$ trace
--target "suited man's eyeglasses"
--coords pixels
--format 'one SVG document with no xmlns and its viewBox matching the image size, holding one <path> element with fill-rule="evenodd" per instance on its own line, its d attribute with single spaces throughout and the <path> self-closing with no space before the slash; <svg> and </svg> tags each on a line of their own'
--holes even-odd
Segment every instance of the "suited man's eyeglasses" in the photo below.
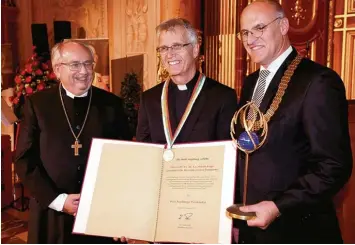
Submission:
<svg viewBox="0 0 355 245">
<path fill-rule="evenodd" d="M 282 18 L 283 17 L 278 17 L 269 23 L 263 26 L 257 26 L 253 28 L 252 27 L 252 31 L 244 30 L 240 31 L 237 35 L 238 39 L 242 41 L 243 42 L 247 42 L 249 34 L 250 34 L 255 38 L 260 38 L 263 34 L 264 30 L 271 24 L 275 22 L 277 20 Z"/>
</svg>

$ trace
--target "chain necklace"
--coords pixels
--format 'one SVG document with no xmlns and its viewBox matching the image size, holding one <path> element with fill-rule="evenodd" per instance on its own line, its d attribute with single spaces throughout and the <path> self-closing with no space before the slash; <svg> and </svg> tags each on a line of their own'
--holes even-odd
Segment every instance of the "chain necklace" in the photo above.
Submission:
<svg viewBox="0 0 355 245">
<path fill-rule="evenodd" d="M 59 86 L 59 91 L 62 107 L 64 111 L 65 116 L 72 134 L 75 139 L 74 144 L 70 145 L 72 146 L 70 147 L 74 149 L 74 156 L 79 156 L 79 148 L 82 148 L 82 144 L 79 144 L 79 138 L 83 130 L 87 120 L 91 105 L 92 93 L 92 88 L 90 88 L 90 92 L 89 103 L 86 113 L 85 118 L 81 127 L 81 129 L 78 134 L 79 135 L 75 135 L 74 131 L 72 127 L 63 101 L 61 88 L 62 86 L 61 82 Z"/>
<path fill-rule="evenodd" d="M 288 67 L 281 80 L 280 84 L 279 84 L 277 92 L 269 108 L 264 115 L 266 123 L 268 123 L 271 118 L 277 110 L 281 102 L 286 89 L 287 89 L 289 81 L 290 81 L 293 74 L 296 69 L 301 61 L 303 57 L 299 55 L 297 55 Z M 253 127 L 252 126 L 253 131 L 257 131 L 263 128 L 263 122 L 260 120 L 255 121 L 249 120 Z"/>
</svg>

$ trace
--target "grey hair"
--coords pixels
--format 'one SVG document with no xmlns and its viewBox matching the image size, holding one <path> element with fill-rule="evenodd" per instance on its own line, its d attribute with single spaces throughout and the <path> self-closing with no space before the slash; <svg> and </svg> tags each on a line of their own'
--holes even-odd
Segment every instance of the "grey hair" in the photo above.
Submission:
<svg viewBox="0 0 355 245">
<path fill-rule="evenodd" d="M 182 18 L 173 18 L 163 22 L 159 25 L 156 28 L 156 32 L 158 39 L 162 31 L 174 31 L 175 27 L 179 26 L 180 27 L 184 28 L 187 31 L 189 40 L 192 44 L 197 44 L 198 42 L 198 35 L 196 29 L 192 27 L 191 23 L 187 20 Z"/>
<path fill-rule="evenodd" d="M 283 18 L 286 17 L 284 10 L 282 6 L 279 2 L 280 1 L 274 0 L 255 0 L 255 1 L 251 3 L 251 4 L 255 2 L 261 2 L 269 4 L 273 6 L 274 7 L 277 14 L 277 17 Z"/>
<path fill-rule="evenodd" d="M 52 66 L 54 67 L 60 63 L 61 63 L 62 59 L 62 52 L 65 44 L 71 43 L 75 43 L 81 46 L 85 49 L 90 53 L 93 60 L 94 60 L 94 50 L 88 45 L 80 41 L 67 39 L 68 40 L 63 40 L 63 41 L 56 44 L 51 50 L 51 58 Z"/>
</svg>

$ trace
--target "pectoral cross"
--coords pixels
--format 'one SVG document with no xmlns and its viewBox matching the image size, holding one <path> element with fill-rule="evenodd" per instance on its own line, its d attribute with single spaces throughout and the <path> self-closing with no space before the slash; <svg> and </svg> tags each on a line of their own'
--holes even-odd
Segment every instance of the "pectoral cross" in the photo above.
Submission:
<svg viewBox="0 0 355 245">
<path fill-rule="evenodd" d="M 73 145 L 71 145 L 71 148 L 75 149 L 74 150 L 74 154 L 75 156 L 79 156 L 79 148 L 82 148 L 82 144 L 79 144 L 79 141 L 76 139 Z"/>
</svg>

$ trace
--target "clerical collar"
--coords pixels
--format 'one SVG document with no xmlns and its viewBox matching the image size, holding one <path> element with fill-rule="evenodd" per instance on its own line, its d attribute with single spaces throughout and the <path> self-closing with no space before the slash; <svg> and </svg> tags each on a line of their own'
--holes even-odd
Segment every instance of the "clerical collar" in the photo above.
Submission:
<svg viewBox="0 0 355 245">
<path fill-rule="evenodd" d="M 65 87 L 63 83 L 61 84 L 63 89 L 66 91 L 66 95 L 71 98 L 74 99 L 76 97 L 86 97 L 88 93 L 88 92 L 87 90 L 84 94 L 80 95 L 75 95 L 65 88 Z"/>
<path fill-rule="evenodd" d="M 187 83 L 183 85 L 178 85 L 172 82 L 169 83 L 174 87 L 178 89 L 177 90 L 181 91 L 188 90 L 190 91 L 194 89 L 194 87 L 197 82 L 198 78 L 200 74 L 197 70 L 193 78 Z"/>
</svg>

